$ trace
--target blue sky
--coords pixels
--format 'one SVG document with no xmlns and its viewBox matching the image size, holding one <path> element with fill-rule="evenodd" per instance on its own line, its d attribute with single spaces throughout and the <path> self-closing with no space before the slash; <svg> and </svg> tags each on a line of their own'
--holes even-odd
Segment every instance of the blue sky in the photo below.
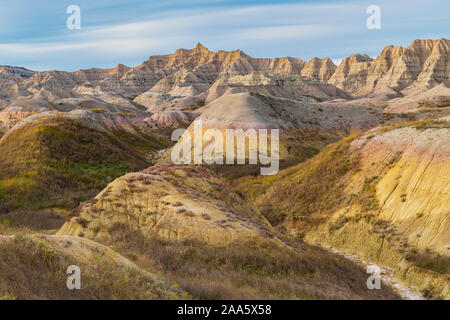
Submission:
<svg viewBox="0 0 450 320">
<path fill-rule="evenodd" d="M 135 67 L 151 55 L 171 53 L 178 48 L 193 48 L 198 41 L 212 50 L 232 50 L 238 48 L 255 57 L 273 57 L 292 56 L 307 60 L 316 57 L 329 57 L 337 61 L 353 53 L 366 53 L 374 57 L 388 44 L 407 46 L 414 39 L 450 38 L 450 0 L 372 0 L 342 1 L 320 0 L 313 1 L 189 0 L 42 0 L 0 0 L 0 64 L 17 65 L 36 70 L 58 69 L 71 71 L 91 67 L 112 67 L 119 63 Z M 381 8 L 381 30 L 368 30 L 366 26 L 367 17 L 366 8 L 373 3 Z M 81 30 L 68 30 L 66 26 L 67 15 L 66 10 L 69 5 L 78 5 L 81 9 Z"/>
</svg>

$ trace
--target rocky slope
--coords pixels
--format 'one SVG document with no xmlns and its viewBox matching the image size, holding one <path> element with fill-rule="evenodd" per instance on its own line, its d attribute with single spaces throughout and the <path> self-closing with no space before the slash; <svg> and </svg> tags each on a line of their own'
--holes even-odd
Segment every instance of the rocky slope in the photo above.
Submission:
<svg viewBox="0 0 450 320">
<path fill-rule="evenodd" d="M 442 38 L 438 40 L 415 40 L 406 48 L 398 46 L 386 46 L 377 58 L 373 59 L 367 56 L 357 55 L 353 55 L 344 60 L 330 79 L 329 82 L 349 92 L 361 95 L 369 94 L 380 89 L 388 87 L 398 91 L 402 90 L 411 85 L 430 86 L 434 86 L 440 83 L 447 81 L 450 73 L 450 54 L 449 52 L 450 40 Z"/>
<path fill-rule="evenodd" d="M 171 161 L 170 154 L 179 150 L 191 150 L 191 164 L 196 155 L 203 153 L 207 150 L 213 150 L 207 160 L 217 163 L 224 163 L 227 155 L 227 129 L 242 130 L 249 133 L 253 130 L 258 138 L 261 130 L 268 130 L 269 141 L 267 140 L 268 150 L 271 151 L 271 141 L 272 129 L 279 129 L 279 158 L 282 166 L 304 160 L 313 155 L 329 143 L 338 140 L 350 132 L 357 130 L 366 130 L 387 119 L 387 116 L 382 109 L 365 107 L 351 104 L 318 102 L 306 97 L 301 100 L 291 100 L 254 93 L 239 93 L 224 95 L 203 107 L 196 109 L 199 116 L 189 127 L 174 147 L 167 152 L 167 161 Z M 221 134 L 222 139 L 204 136 L 201 142 L 203 146 L 202 150 L 194 148 L 195 140 L 195 127 L 201 122 L 202 135 L 210 129 L 218 130 Z M 247 140 L 244 146 L 240 146 L 246 149 L 245 159 L 239 159 L 248 162 L 250 144 Z M 233 150 L 237 151 L 238 145 L 237 141 L 233 146 Z M 259 145 L 252 149 L 259 150 Z M 234 163 L 238 162 L 237 155 Z M 254 172 L 249 169 L 248 174 Z"/>
<path fill-rule="evenodd" d="M 362 257 L 377 264 L 393 269 L 399 277 L 422 290 L 428 291 L 429 296 L 449 298 L 449 242 L 450 217 L 449 206 L 449 190 L 450 182 L 448 177 L 450 149 L 449 121 L 422 121 L 378 128 L 361 135 L 348 138 L 337 144 L 326 147 L 319 155 L 304 163 L 285 171 L 268 183 L 260 185 L 246 182 L 244 188 L 263 213 L 270 221 L 295 233 L 300 231 L 306 233 L 305 239 L 311 242 L 316 241 Z"/>
<path fill-rule="evenodd" d="M 289 298 L 302 299 L 319 298 L 336 299 L 386 298 L 395 299 L 399 297 L 383 284 L 383 290 L 367 290 L 364 270 L 350 262 L 319 249 L 302 244 L 291 244 L 281 239 L 253 206 L 245 201 L 242 195 L 233 190 L 227 181 L 205 168 L 188 166 L 158 165 L 143 171 L 126 175 L 113 182 L 95 198 L 85 203 L 73 212 L 73 217 L 58 231 L 59 235 L 76 235 L 89 238 L 113 246 L 125 255 L 133 257 L 139 266 L 151 270 L 158 270 L 166 278 L 175 281 L 185 290 L 195 297 L 210 299 Z M 352 277 L 351 285 L 346 281 Z"/>
<path fill-rule="evenodd" d="M 267 227 L 262 223 L 256 223 L 255 219 L 259 215 L 250 208 L 245 210 L 247 214 L 235 210 L 245 204 L 238 195 L 228 190 L 226 197 L 234 202 L 232 206 L 226 205 L 223 200 L 226 193 L 221 189 L 225 187 L 225 181 L 200 168 L 160 165 L 138 173 L 128 174 L 113 182 L 96 197 L 83 205 L 73 212 L 74 217 L 59 230 L 57 234 L 84 235 L 95 240 L 102 241 L 109 240 L 108 231 L 121 225 L 126 225 L 130 232 L 138 232 L 148 236 L 154 233 L 168 239 L 180 240 L 188 238 L 196 238 L 212 244 L 226 245 L 237 239 L 248 240 L 266 237 Z"/>
<path fill-rule="evenodd" d="M 136 103 L 145 107 L 150 114 L 165 111 L 185 112 L 194 110 L 224 95 L 245 92 L 252 92 L 293 100 L 302 100 L 305 96 L 317 101 L 340 99 L 351 101 L 353 93 L 364 99 L 354 103 L 382 106 L 393 104 L 391 111 L 407 111 L 414 108 L 416 100 L 435 101 L 449 95 L 444 89 L 431 90 L 448 80 L 449 66 L 448 39 L 433 40 L 416 40 L 407 48 L 387 46 L 375 60 L 365 55 L 352 55 L 336 67 L 329 58 L 315 59 L 306 62 L 299 59 L 286 57 L 271 59 L 250 57 L 240 50 L 212 52 L 200 44 L 191 50 L 181 49 L 172 54 L 151 57 L 140 65 L 132 68 L 121 65 L 111 69 L 95 68 L 73 72 L 54 71 L 34 72 L 16 67 L 2 67 L 0 71 L 4 76 L 0 78 L 0 130 L 5 132 L 16 120 L 32 112 L 66 108 L 77 103 L 100 106 L 109 110 L 124 109 L 128 112 L 140 114 L 143 110 L 136 107 Z M 404 99 L 404 101 L 390 101 L 395 98 Z M 417 93 L 428 91 L 421 96 Z"/>
</svg>

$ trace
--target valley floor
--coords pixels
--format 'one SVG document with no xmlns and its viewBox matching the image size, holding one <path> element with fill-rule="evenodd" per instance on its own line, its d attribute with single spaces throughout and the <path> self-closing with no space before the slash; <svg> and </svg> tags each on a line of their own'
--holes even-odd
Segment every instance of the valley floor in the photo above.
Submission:
<svg viewBox="0 0 450 320">
<path fill-rule="evenodd" d="M 349 254 L 334 248 L 320 245 L 321 244 L 315 244 L 334 254 L 337 254 L 346 258 L 353 262 L 362 266 L 367 269 L 370 266 L 374 266 L 380 270 L 381 278 L 384 284 L 392 288 L 402 299 L 407 300 L 425 300 L 422 294 L 416 289 L 412 288 L 407 284 L 396 278 L 394 273 L 392 270 L 378 266 L 372 262 L 368 262 L 362 259 L 354 254 Z"/>
</svg>

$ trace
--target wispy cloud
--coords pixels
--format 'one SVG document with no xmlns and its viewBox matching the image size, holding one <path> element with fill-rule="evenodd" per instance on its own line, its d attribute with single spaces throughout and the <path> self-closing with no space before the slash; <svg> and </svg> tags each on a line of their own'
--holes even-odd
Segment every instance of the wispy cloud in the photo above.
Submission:
<svg viewBox="0 0 450 320">
<path fill-rule="evenodd" d="M 281 39 L 288 38 L 294 40 L 311 38 L 312 37 L 316 37 L 341 33 L 346 30 L 344 27 L 334 27 L 324 24 L 312 24 L 310 25 L 297 25 L 275 26 L 264 27 L 248 28 L 242 29 L 235 33 L 236 39 L 241 40 L 258 40 Z"/>
<path fill-rule="evenodd" d="M 0 36 L 7 40 L 0 44 L 0 64 L 17 64 L 33 68 L 37 65 L 70 70 L 95 66 L 110 67 L 120 62 L 131 65 L 137 64 L 152 54 L 168 53 L 179 47 L 192 47 L 198 40 L 213 49 L 242 49 L 253 56 L 296 56 L 306 59 L 316 56 L 343 57 L 353 52 L 376 54 L 385 44 L 410 41 L 415 38 L 442 34 L 446 28 L 436 28 L 436 20 L 440 22 L 444 13 L 436 12 L 433 16 L 423 17 L 434 4 L 424 4 L 414 0 L 399 0 L 394 3 L 385 0 L 381 0 L 383 25 L 382 30 L 373 32 L 367 30 L 365 26 L 367 4 L 357 1 L 338 1 L 324 0 L 315 2 L 277 3 L 262 5 L 249 4 L 244 1 L 235 1 L 229 6 L 224 0 L 213 3 L 197 0 L 189 6 L 183 0 L 158 3 L 140 0 L 131 0 L 128 6 L 117 0 L 91 3 L 86 0 L 78 0 L 82 2 L 82 30 L 70 31 L 65 28 L 66 15 L 64 5 L 53 13 L 58 21 L 43 21 L 39 33 L 24 32 L 17 26 L 17 36 L 5 36 L 12 19 L 0 21 Z M 415 18 L 421 19 L 421 25 L 399 25 L 398 21 Z M 438 0 L 428 0 L 444 8 L 450 9 L 450 5 Z M 33 19 L 32 11 L 28 10 L 22 21 Z M 15 8 L 9 12 L 17 21 L 19 9 Z M 419 28 L 420 33 L 414 34 L 414 28 Z M 402 12 L 400 1 L 407 12 Z M 24 3 L 29 0 L 17 0 Z"/>
</svg>

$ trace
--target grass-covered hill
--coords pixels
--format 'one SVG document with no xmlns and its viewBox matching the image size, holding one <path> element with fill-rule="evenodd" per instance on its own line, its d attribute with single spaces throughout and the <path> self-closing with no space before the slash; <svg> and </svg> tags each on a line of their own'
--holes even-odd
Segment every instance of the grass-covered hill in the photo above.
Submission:
<svg viewBox="0 0 450 320">
<path fill-rule="evenodd" d="M 144 299 L 172 299 L 188 297 L 181 290 L 173 288 L 157 277 L 139 268 L 135 264 L 106 247 L 88 240 L 76 237 L 39 235 L 30 236 L 17 235 L 13 236 L 0 236 L 0 296 L 0 300 L 25 299 Z M 81 285 L 80 290 L 68 290 L 67 285 L 67 268 L 73 265 L 80 267 Z"/>
<path fill-rule="evenodd" d="M 242 178 L 237 185 L 249 201 L 253 202 L 272 225 L 294 237 L 303 237 L 309 242 L 319 242 L 359 256 L 372 262 L 396 270 L 400 278 L 427 292 L 428 297 L 448 297 L 450 293 L 449 278 L 450 273 L 449 230 L 450 222 L 449 207 L 450 203 L 449 190 L 450 150 L 449 121 L 429 120 L 403 123 L 392 123 L 360 134 L 356 134 L 324 148 L 319 154 L 300 164 L 282 171 L 278 176 L 270 177 Z"/>
<path fill-rule="evenodd" d="M 165 137 L 150 132 L 130 131 L 123 129 L 105 130 L 89 126 L 81 120 L 57 116 L 52 116 L 35 119 L 9 132 L 0 141 L 0 214 L 4 215 L 14 211 L 17 219 L 25 211 L 30 212 L 50 209 L 54 212 L 67 212 L 94 195 L 114 179 L 128 172 L 143 169 L 149 165 L 148 153 L 168 146 L 168 141 Z M 33 219 L 40 219 L 36 216 L 21 219 L 33 224 Z"/>
<path fill-rule="evenodd" d="M 383 290 L 367 290 L 365 270 L 352 262 L 301 242 L 291 243 L 275 232 L 263 217 L 229 182 L 212 171 L 200 166 L 157 165 L 140 172 L 126 175 L 114 181 L 95 197 L 73 211 L 71 219 L 58 231 L 58 235 L 82 236 L 114 248 L 142 268 L 159 274 L 164 278 L 174 282 L 195 298 L 208 299 L 368 299 L 398 298 L 389 287 L 383 286 Z"/>
</svg>

